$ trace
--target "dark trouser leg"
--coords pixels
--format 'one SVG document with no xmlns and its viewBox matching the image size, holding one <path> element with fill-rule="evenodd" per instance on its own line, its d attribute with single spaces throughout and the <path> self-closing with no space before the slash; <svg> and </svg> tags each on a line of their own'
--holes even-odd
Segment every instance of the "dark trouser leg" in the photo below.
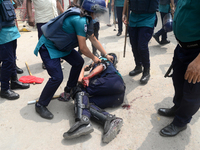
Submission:
<svg viewBox="0 0 200 150">
<path fill-rule="evenodd" d="M 100 27 L 99 22 L 96 22 L 94 25 L 94 35 L 98 41 L 99 34 L 99 31 Z M 97 50 L 94 46 L 93 43 L 92 46 L 93 53 L 95 56 L 97 52 L 98 55 Z M 97 55 L 97 57 L 98 57 L 98 56 Z"/>
<path fill-rule="evenodd" d="M 38 40 L 39 40 L 43 33 L 41 29 L 41 26 L 47 23 L 37 23 L 36 26 L 37 26 L 38 34 Z"/>
<path fill-rule="evenodd" d="M 134 58 L 135 62 L 136 67 L 137 66 L 141 66 L 142 64 L 140 53 L 138 51 L 138 41 L 137 43 L 138 35 L 138 28 L 133 27 L 129 27 L 129 36 L 131 45 Z"/>
<path fill-rule="evenodd" d="M 123 30 L 123 28 L 122 24 L 123 26 L 122 21 L 122 17 L 123 7 L 116 7 L 117 16 L 118 20 L 118 32 L 120 32 L 120 34 Z"/>
<path fill-rule="evenodd" d="M 37 102 L 43 106 L 47 106 L 50 102 L 53 96 L 60 85 L 63 79 L 63 75 L 60 62 L 60 58 L 52 59 L 50 57 L 48 51 L 44 45 L 40 48 L 39 52 L 42 59 L 47 69 L 47 71 L 51 78 L 49 79 L 44 88 L 39 99 L 39 102 Z"/>
<path fill-rule="evenodd" d="M 161 41 L 162 40 L 166 40 L 167 38 L 167 31 L 166 33 L 163 27 L 163 19 L 164 17 L 167 13 L 160 12 L 162 24 L 162 28 L 157 32 L 155 34 L 159 36 L 161 35 L 162 37 Z"/>
<path fill-rule="evenodd" d="M 149 50 L 148 45 L 149 42 L 152 37 L 154 29 L 155 28 L 144 27 L 140 27 L 138 30 L 138 35 L 137 39 L 138 37 L 137 41 L 138 49 L 137 49 L 143 65 L 145 71 L 145 68 L 150 68 Z"/>
<path fill-rule="evenodd" d="M 8 90 L 9 88 L 9 83 L 11 76 L 15 76 L 17 75 L 15 67 L 15 62 L 16 46 L 17 40 L 13 40 L 15 41 L 12 41 L 8 43 L 0 45 L 0 59 L 2 63 L 1 72 L 1 90 L 4 91 Z"/>
<path fill-rule="evenodd" d="M 173 82 L 175 90 L 174 102 L 175 104 L 178 108 L 175 114 L 175 118 L 174 118 L 173 122 L 176 126 L 180 126 L 180 127 L 184 126 L 188 123 L 189 123 L 192 118 L 193 115 L 199 110 L 200 104 L 200 95 L 199 91 L 200 87 L 200 83 L 194 83 L 196 84 L 190 83 L 184 79 L 184 76 L 189 63 L 199 54 L 200 49 L 195 49 L 191 50 L 195 53 L 191 53 L 191 52 L 187 54 L 188 50 L 181 49 L 178 45 L 175 51 L 175 55 L 173 61 L 174 66 L 173 70 Z M 186 54 L 184 56 L 180 55 L 182 52 Z"/>
<path fill-rule="evenodd" d="M 161 34 L 162 36 L 161 41 L 167 40 L 167 32 L 164 30 L 163 25 L 163 20 L 164 16 L 168 13 L 165 13 L 161 12 L 161 19 L 162 23 Z"/>
<path fill-rule="evenodd" d="M 67 61 L 72 67 L 70 71 L 69 78 L 67 84 L 68 87 L 74 87 L 78 84 L 77 83 L 79 76 L 80 73 L 84 63 L 84 61 L 82 57 L 80 55 L 76 50 L 72 50 L 70 54 L 62 58 L 63 59 Z"/>
</svg>

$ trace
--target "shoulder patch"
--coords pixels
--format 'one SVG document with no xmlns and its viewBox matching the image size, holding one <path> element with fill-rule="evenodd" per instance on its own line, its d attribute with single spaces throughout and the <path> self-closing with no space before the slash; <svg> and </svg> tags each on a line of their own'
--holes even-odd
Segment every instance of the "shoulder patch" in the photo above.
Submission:
<svg viewBox="0 0 200 150">
<path fill-rule="evenodd" d="M 87 25 L 85 23 L 84 27 L 84 31 L 87 32 Z"/>
</svg>

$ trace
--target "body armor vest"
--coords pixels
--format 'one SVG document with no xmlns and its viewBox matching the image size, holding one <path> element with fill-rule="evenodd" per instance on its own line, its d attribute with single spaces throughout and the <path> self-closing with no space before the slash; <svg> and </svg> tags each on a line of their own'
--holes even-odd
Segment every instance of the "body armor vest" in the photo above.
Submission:
<svg viewBox="0 0 200 150">
<path fill-rule="evenodd" d="M 80 15 L 80 9 L 75 7 L 73 7 L 69 9 L 62 14 L 51 20 L 47 23 L 41 27 L 41 29 L 45 37 L 49 40 L 53 42 L 56 48 L 60 51 L 69 51 L 73 49 L 78 46 L 78 41 L 76 33 L 69 34 L 62 30 L 63 21 L 69 16 L 74 15 Z M 89 16 L 85 16 L 89 19 L 89 23 L 87 26 L 87 35 L 92 35 L 93 31 L 93 25 L 92 18 Z"/>
</svg>

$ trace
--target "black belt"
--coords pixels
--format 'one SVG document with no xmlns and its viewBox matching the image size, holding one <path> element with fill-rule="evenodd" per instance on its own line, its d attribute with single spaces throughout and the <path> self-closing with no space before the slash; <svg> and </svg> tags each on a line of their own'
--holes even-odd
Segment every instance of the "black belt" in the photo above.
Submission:
<svg viewBox="0 0 200 150">
<path fill-rule="evenodd" d="M 200 40 L 191 42 L 182 42 L 177 39 L 178 42 L 180 47 L 184 48 L 185 49 L 198 48 L 200 48 Z"/>
</svg>

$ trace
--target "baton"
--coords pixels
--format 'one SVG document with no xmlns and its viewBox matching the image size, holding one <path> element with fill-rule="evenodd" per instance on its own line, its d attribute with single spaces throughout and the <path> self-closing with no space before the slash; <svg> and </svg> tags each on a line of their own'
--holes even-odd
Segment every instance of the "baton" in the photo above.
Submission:
<svg viewBox="0 0 200 150">
<path fill-rule="evenodd" d="M 26 61 L 25 64 L 29 73 L 30 76 L 32 76 L 32 73 L 31 73 L 28 65 Z M 35 85 L 35 82 L 32 83 Z"/>
<path fill-rule="evenodd" d="M 27 104 L 29 105 L 37 103 L 39 100 L 40 99 L 35 99 L 37 100 L 29 101 Z M 59 98 L 61 96 L 59 95 L 55 95 L 51 98 L 54 99 Z"/>
<path fill-rule="evenodd" d="M 125 36 L 124 49 L 123 57 L 125 57 L 126 46 L 127 34 L 128 26 L 127 24 L 125 32 Z M 128 23 L 129 15 L 129 0 L 127 0 L 127 11 L 126 9 L 127 13 L 127 21 Z"/>
</svg>

